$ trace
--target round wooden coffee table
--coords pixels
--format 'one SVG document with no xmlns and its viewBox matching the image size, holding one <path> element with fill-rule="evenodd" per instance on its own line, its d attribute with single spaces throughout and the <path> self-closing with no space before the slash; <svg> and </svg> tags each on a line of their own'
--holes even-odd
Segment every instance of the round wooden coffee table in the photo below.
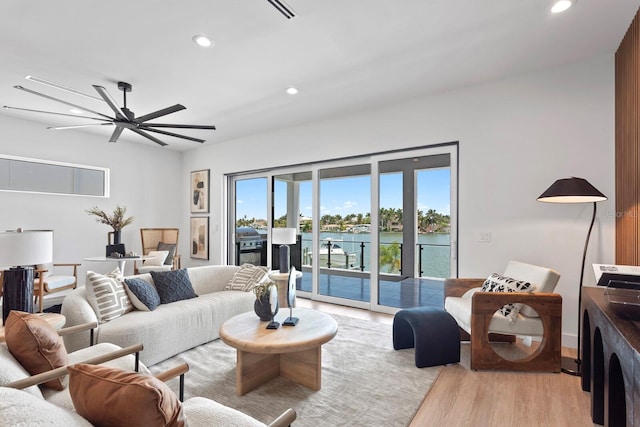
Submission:
<svg viewBox="0 0 640 427">
<path fill-rule="evenodd" d="M 224 343 L 237 349 L 236 390 L 238 395 L 243 395 L 274 378 L 280 376 L 290 379 L 306 387 L 316 390 L 321 389 L 321 346 L 332 339 L 338 331 L 337 323 L 331 316 L 315 310 L 296 308 L 292 314 L 300 319 L 296 326 L 281 326 L 277 329 L 266 329 L 268 322 L 262 322 L 253 311 L 238 315 L 226 321 L 220 328 L 219 334 Z M 281 322 L 289 315 L 289 310 L 281 310 L 274 320 Z"/>
</svg>

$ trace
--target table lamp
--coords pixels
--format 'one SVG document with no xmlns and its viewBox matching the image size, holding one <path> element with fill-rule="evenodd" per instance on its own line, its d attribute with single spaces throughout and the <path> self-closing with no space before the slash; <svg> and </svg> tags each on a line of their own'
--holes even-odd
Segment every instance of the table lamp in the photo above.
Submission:
<svg viewBox="0 0 640 427">
<path fill-rule="evenodd" d="M 3 325 L 11 310 L 16 310 L 28 312 L 33 312 L 34 265 L 52 262 L 53 240 L 53 230 L 23 230 L 19 228 L 11 231 L 0 232 L 0 265 L 13 267 L 3 271 Z"/>
<path fill-rule="evenodd" d="M 578 307 L 577 358 L 562 357 L 561 366 L 562 372 L 572 375 L 581 375 L 581 357 L 580 353 L 581 345 L 581 299 L 586 255 L 591 232 L 593 227 L 596 215 L 596 202 L 607 200 L 607 197 L 590 184 L 589 182 L 582 178 L 571 177 L 557 180 L 541 195 L 537 199 L 537 201 L 555 203 L 593 203 L 593 212 L 584 247 L 581 266 L 579 286 Z"/>
<path fill-rule="evenodd" d="M 279 248 L 279 269 L 280 273 L 288 273 L 290 264 L 290 249 L 288 245 L 296 243 L 297 232 L 296 228 L 272 228 L 272 244 L 280 245 Z"/>
</svg>

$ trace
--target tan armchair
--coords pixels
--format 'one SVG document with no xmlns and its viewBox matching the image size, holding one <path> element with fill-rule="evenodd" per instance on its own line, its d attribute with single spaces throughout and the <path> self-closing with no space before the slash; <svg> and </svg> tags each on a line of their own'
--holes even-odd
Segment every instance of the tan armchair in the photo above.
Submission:
<svg viewBox="0 0 640 427">
<path fill-rule="evenodd" d="M 134 266 L 134 274 L 138 274 L 147 273 L 151 271 L 164 271 L 181 269 L 181 258 L 178 252 L 179 228 L 140 228 L 142 248 L 142 255 L 148 255 L 152 251 L 170 251 L 163 265 L 151 265 L 143 261 L 141 265 L 137 260 Z"/>
<path fill-rule="evenodd" d="M 68 289 L 75 289 L 77 285 L 77 273 L 78 267 L 82 264 L 72 263 L 55 263 L 51 264 L 38 265 L 35 270 L 36 278 L 34 281 L 34 305 L 38 304 L 38 312 L 43 312 L 44 304 L 44 295 L 59 292 Z M 67 273 L 72 273 L 66 275 L 62 274 L 58 274 L 59 270 L 55 267 L 67 267 Z"/>
<path fill-rule="evenodd" d="M 530 282 L 537 287 L 533 293 L 482 292 L 481 288 L 485 279 L 446 279 L 444 286 L 445 310 L 453 316 L 461 329 L 461 340 L 471 340 L 471 370 L 502 370 L 560 372 L 561 358 L 562 298 L 559 294 L 552 293 L 560 277 L 558 273 L 550 269 L 511 260 L 503 276 Z M 522 359 L 508 360 L 501 357 L 493 350 L 491 342 L 500 341 L 514 342 L 516 336 L 536 337 L 542 339 L 536 349 L 530 354 Z M 512 303 L 521 303 L 525 305 L 513 323 L 501 314 L 496 312 L 505 305 Z"/>
</svg>

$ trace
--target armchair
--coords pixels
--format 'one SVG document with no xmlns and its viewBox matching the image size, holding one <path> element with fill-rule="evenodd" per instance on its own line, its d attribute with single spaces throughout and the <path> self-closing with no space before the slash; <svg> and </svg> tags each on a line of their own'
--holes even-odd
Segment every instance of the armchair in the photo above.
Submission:
<svg viewBox="0 0 640 427">
<path fill-rule="evenodd" d="M 137 260 L 134 266 L 134 274 L 138 274 L 147 273 L 151 271 L 164 271 L 180 269 L 181 258 L 178 252 L 179 228 L 141 228 L 140 231 L 142 247 L 142 255 L 148 255 L 152 251 L 169 251 L 163 265 L 149 265 L 149 262 L 144 262 L 139 266 Z"/>
<path fill-rule="evenodd" d="M 561 354 L 562 297 L 558 294 L 553 293 L 560 276 L 555 270 L 515 261 L 510 261 L 503 276 L 529 282 L 536 287 L 532 293 L 512 292 L 482 292 L 483 279 L 446 279 L 444 286 L 445 310 L 453 316 L 461 330 L 461 339 L 471 341 L 471 370 L 503 370 L 560 372 Z M 496 354 L 492 347 L 491 341 L 515 341 L 515 336 L 539 337 L 541 341 L 536 349 L 525 358 L 514 360 L 507 360 Z M 513 322 L 497 311 L 507 304 L 522 303 L 523 307 Z"/>
<path fill-rule="evenodd" d="M 77 268 L 82 264 L 72 263 L 55 263 L 36 266 L 35 274 L 37 278 L 34 282 L 34 305 L 38 303 L 38 312 L 43 312 L 44 304 L 44 295 L 59 292 L 68 289 L 75 289 L 77 285 Z M 67 267 L 72 268 L 72 275 L 54 274 L 54 267 Z"/>
</svg>

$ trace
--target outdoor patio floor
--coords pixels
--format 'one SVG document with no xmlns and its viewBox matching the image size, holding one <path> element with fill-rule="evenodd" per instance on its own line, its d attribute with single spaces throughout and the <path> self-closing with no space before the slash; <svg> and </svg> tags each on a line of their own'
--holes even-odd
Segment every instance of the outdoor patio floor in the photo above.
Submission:
<svg viewBox="0 0 640 427">
<path fill-rule="evenodd" d="M 443 308 L 443 280 L 419 278 L 410 278 L 399 281 L 381 281 L 379 291 L 379 305 L 400 308 L 408 308 L 420 306 L 426 306 L 438 308 Z M 337 273 L 320 275 L 319 294 L 352 300 L 370 302 L 370 278 L 364 278 L 343 276 Z M 312 278 L 310 273 L 304 272 L 299 290 L 311 292 L 312 284 Z"/>
</svg>

